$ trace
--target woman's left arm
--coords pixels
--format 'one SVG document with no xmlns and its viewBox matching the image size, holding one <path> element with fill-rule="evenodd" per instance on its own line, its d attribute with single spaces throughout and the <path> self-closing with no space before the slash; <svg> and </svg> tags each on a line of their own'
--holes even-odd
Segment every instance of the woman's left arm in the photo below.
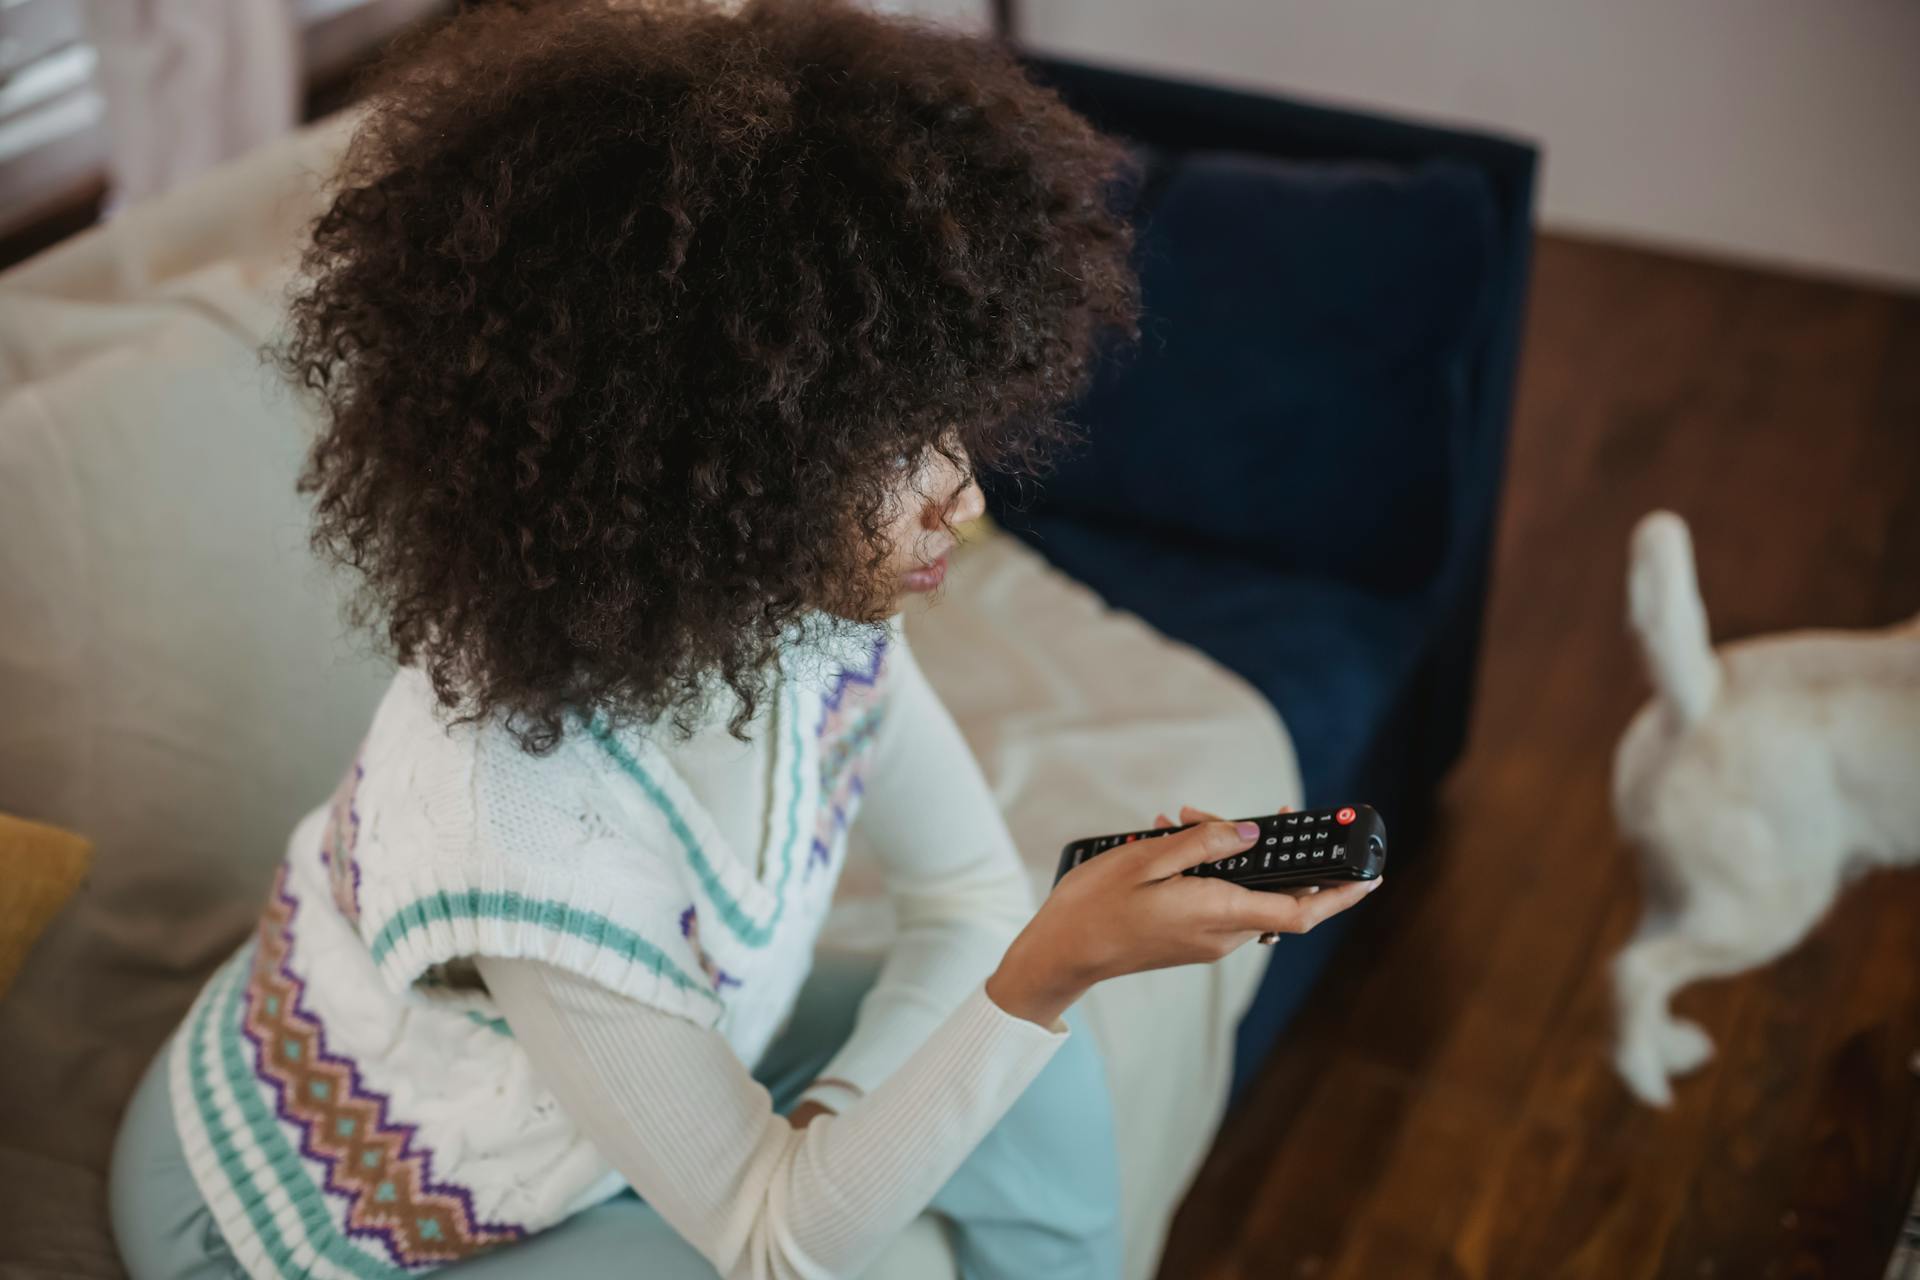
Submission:
<svg viewBox="0 0 1920 1280">
<path fill-rule="evenodd" d="M 1037 910 L 1031 884 L 991 790 L 958 727 L 920 670 L 896 616 L 889 662 L 890 699 L 876 736 L 856 822 L 882 861 L 898 930 L 878 976 L 858 1008 L 854 1030 L 801 1096 L 838 1111 L 850 1096 L 835 1080 L 868 1092 L 912 1053 L 973 988 L 993 972 L 1008 946 Z"/>
</svg>

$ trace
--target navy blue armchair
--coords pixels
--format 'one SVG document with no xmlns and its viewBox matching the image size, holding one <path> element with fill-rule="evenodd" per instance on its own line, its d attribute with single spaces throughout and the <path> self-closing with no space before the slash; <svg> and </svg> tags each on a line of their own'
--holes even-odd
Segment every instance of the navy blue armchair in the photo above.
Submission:
<svg viewBox="0 0 1920 1280">
<path fill-rule="evenodd" d="M 1436 787 L 1465 744 L 1527 285 L 1536 149 L 1517 141 L 1047 58 L 1028 57 L 1029 67 L 1099 127 L 1128 141 L 1142 162 L 1140 183 L 1129 190 L 1145 309 L 1141 343 L 1108 352 L 1074 415 L 1087 438 L 1039 487 L 987 482 L 990 511 L 1005 528 L 1105 598 L 1236 671 L 1269 698 L 1290 728 L 1309 805 L 1366 800 L 1387 817 L 1399 892 L 1417 892 L 1419 849 Z M 1277 945 L 1269 973 L 1239 1029 L 1232 1097 L 1236 1102 L 1349 929 L 1351 914 Z"/>
</svg>

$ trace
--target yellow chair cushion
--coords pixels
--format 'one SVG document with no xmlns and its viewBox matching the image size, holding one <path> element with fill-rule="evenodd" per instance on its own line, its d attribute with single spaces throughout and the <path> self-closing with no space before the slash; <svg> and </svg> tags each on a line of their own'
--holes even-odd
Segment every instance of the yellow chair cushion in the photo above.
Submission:
<svg viewBox="0 0 1920 1280">
<path fill-rule="evenodd" d="M 93 851 L 91 842 L 74 833 L 56 827 L 0 814 L 0 997 L 4 997 L 30 949 L 82 881 Z"/>
</svg>

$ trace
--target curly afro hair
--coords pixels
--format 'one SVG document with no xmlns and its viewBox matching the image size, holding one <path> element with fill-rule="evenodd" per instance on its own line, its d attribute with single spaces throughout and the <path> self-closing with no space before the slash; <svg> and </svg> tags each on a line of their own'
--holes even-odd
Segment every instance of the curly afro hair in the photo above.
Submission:
<svg viewBox="0 0 1920 1280">
<path fill-rule="evenodd" d="M 393 659 L 425 669 L 441 706 L 468 722 L 500 711 L 523 750 L 549 753 L 575 713 L 691 730 L 717 679 L 737 694 L 736 736 L 766 693 L 780 637 L 830 601 L 871 600 L 886 547 L 883 513 L 906 459 L 945 455 L 1015 474 L 1032 473 L 1071 430 L 1058 415 L 1084 387 L 1103 336 L 1139 337 L 1131 232 L 1117 197 L 1137 171 L 1128 153 L 1033 81 L 1004 46 L 928 23 L 832 3 L 595 2 L 473 9 L 394 47 L 379 67 L 291 290 L 289 326 L 267 355 L 324 413 L 297 487 L 316 496 L 312 547 L 357 573 L 347 615 L 356 628 L 380 620 Z M 843 615 L 857 628 L 885 616 L 873 609 Z"/>
</svg>

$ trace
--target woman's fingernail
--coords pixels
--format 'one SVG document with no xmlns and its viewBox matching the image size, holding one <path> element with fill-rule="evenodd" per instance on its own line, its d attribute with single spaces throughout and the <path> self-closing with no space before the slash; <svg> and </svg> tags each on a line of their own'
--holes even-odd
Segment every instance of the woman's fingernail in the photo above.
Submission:
<svg viewBox="0 0 1920 1280">
<path fill-rule="evenodd" d="M 1249 821 L 1236 823 L 1235 830 L 1240 839 L 1251 840 L 1259 836 L 1259 828 L 1257 824 Z"/>
<path fill-rule="evenodd" d="M 1383 877 L 1368 882 L 1366 886 L 1365 892 L 1370 893 L 1379 888 L 1384 882 Z"/>
</svg>

